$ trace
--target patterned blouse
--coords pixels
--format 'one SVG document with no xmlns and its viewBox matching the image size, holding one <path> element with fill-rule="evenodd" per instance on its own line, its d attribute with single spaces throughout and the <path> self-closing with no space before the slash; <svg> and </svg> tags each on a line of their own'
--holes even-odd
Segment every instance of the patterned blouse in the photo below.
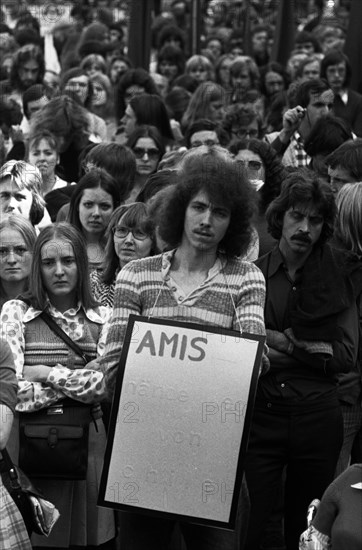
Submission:
<svg viewBox="0 0 362 550">
<path fill-rule="evenodd" d="M 16 410 L 29 412 L 46 407 L 66 397 L 87 403 L 93 403 L 102 399 L 105 392 L 105 384 L 102 371 L 92 362 L 92 368 L 78 364 L 72 352 L 60 338 L 55 336 L 45 324 L 41 325 L 39 316 L 42 312 L 19 300 L 10 300 L 4 304 L 1 315 L 1 326 L 2 336 L 9 344 L 13 354 L 19 386 Z M 77 308 L 73 308 L 62 313 L 48 303 L 47 311 L 68 336 L 81 347 L 95 357 L 104 354 L 105 341 L 109 326 L 108 322 L 111 312 L 109 308 L 101 307 L 85 310 L 78 304 Z M 23 376 L 23 366 L 45 364 L 52 367 L 46 383 L 26 381 Z"/>
<path fill-rule="evenodd" d="M 187 296 L 173 279 L 170 271 L 174 250 L 160 255 L 130 262 L 119 272 L 116 283 L 113 313 L 102 363 L 105 370 L 113 369 L 118 364 L 129 316 L 131 314 L 149 316 L 154 318 L 169 319 L 247 332 L 261 335 L 265 334 L 264 318 L 265 282 L 263 274 L 254 264 L 237 258 L 227 259 L 220 254 L 214 265 L 209 271 L 207 279 Z M 262 363 L 267 367 L 268 361 L 264 354 Z"/>
<path fill-rule="evenodd" d="M 102 272 L 98 270 L 92 270 L 90 274 L 90 280 L 91 290 L 94 297 L 99 303 L 103 306 L 113 307 L 115 287 L 116 281 L 116 276 L 111 284 L 107 284 L 102 281 Z"/>
</svg>

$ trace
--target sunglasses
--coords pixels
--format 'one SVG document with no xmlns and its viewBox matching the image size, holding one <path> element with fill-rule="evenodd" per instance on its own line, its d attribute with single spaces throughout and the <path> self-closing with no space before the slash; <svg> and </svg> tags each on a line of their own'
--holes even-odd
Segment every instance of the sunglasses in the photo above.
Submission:
<svg viewBox="0 0 362 550">
<path fill-rule="evenodd" d="M 160 154 L 159 150 L 155 148 L 145 149 L 146 148 L 136 147 L 133 149 L 134 155 L 135 153 L 136 158 L 140 159 L 147 155 L 149 159 L 154 160 L 159 158 Z"/>
<path fill-rule="evenodd" d="M 113 229 L 114 235 L 119 238 L 125 238 L 131 233 L 136 240 L 146 240 L 150 236 L 141 230 L 136 228 L 130 228 L 123 226 L 118 226 L 114 228 Z"/>
<path fill-rule="evenodd" d="M 262 162 L 255 160 L 251 160 L 247 161 L 243 160 L 237 160 L 237 162 L 247 168 L 249 168 L 252 170 L 260 170 L 263 166 Z"/>
<path fill-rule="evenodd" d="M 242 138 L 246 137 L 247 135 L 251 138 L 259 137 L 258 136 L 259 133 L 257 129 L 241 129 L 237 131 L 233 131 L 232 134 L 237 137 Z"/>
</svg>

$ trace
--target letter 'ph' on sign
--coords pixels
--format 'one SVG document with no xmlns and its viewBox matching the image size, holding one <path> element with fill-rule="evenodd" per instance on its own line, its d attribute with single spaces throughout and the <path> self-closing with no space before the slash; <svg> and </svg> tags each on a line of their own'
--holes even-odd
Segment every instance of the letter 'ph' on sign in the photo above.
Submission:
<svg viewBox="0 0 362 550">
<path fill-rule="evenodd" d="M 111 508 L 149 514 L 232 529 L 235 525 L 238 496 L 240 492 L 244 458 L 264 340 L 263 336 L 220 330 L 193 324 L 145 318 L 131 315 L 119 365 L 98 504 Z M 115 491 L 115 487 L 128 487 L 133 483 L 137 489 L 136 498 L 130 499 L 126 490 Z"/>
</svg>

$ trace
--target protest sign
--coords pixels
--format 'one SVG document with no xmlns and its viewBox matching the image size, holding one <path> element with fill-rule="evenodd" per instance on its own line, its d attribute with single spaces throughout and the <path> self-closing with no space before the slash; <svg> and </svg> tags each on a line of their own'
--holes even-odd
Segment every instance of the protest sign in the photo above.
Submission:
<svg viewBox="0 0 362 550">
<path fill-rule="evenodd" d="M 230 528 L 234 526 L 244 458 L 263 345 L 265 337 L 230 331 L 221 331 L 213 327 L 147 318 L 131 315 L 129 321 L 118 372 L 98 504 L 116 509 L 160 515 L 180 520 Z"/>
</svg>

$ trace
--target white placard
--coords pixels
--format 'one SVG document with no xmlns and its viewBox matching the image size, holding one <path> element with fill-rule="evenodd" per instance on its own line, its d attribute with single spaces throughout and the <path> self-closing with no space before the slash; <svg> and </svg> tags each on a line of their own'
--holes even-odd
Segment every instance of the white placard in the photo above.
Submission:
<svg viewBox="0 0 362 550">
<path fill-rule="evenodd" d="M 171 515 L 181 519 L 233 528 L 242 474 L 242 464 L 247 442 L 247 435 L 261 357 L 264 337 L 253 335 L 239 335 L 232 331 L 223 332 L 199 325 L 159 320 L 150 320 L 131 315 L 120 363 L 100 493 L 99 505 L 115 508 Z"/>
</svg>

